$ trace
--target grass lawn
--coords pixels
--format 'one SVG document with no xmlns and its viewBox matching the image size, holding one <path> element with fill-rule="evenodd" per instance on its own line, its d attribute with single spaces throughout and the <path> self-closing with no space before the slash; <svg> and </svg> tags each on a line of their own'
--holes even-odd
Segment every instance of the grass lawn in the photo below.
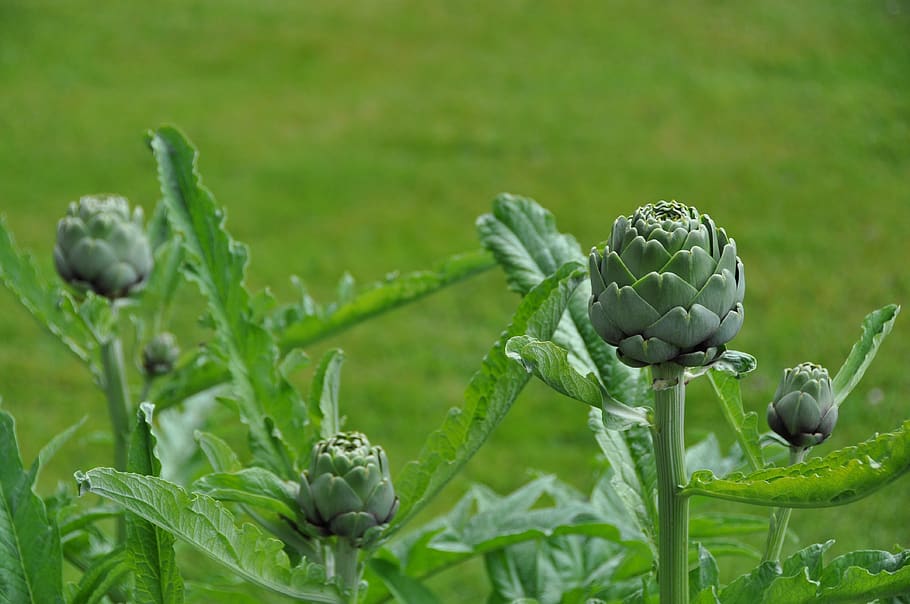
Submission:
<svg viewBox="0 0 910 604">
<path fill-rule="evenodd" d="M 733 345 L 758 357 L 760 369 L 744 383 L 747 406 L 763 414 L 783 368 L 811 359 L 836 371 L 859 332 L 861 318 L 876 307 L 910 301 L 910 77 L 910 5 L 907 1 L 599 2 L 536 3 L 514 0 L 487 3 L 222 1 L 100 2 L 7 0 L 0 5 L 0 207 L 18 240 L 50 272 L 55 223 L 73 198 L 92 192 L 119 192 L 151 211 L 158 197 L 154 163 L 142 140 L 145 130 L 166 122 L 180 126 L 202 151 L 200 167 L 207 184 L 228 210 L 230 231 L 252 249 L 249 285 L 289 299 L 289 274 L 299 275 L 318 299 L 327 300 L 345 269 L 361 282 L 377 280 L 389 271 L 422 269 L 453 253 L 478 247 L 473 222 L 502 190 L 533 197 L 553 211 L 562 230 L 572 232 L 585 248 L 606 238 L 613 218 L 645 202 L 671 197 L 696 205 L 736 238 L 748 277 L 745 326 Z M 348 424 L 386 446 L 395 469 L 416 455 L 427 432 L 440 423 L 517 305 L 498 270 L 347 332 L 308 352 L 314 359 L 331 345 L 347 351 L 342 393 Z M 27 462 L 48 438 L 86 414 L 90 420 L 41 480 L 46 491 L 78 469 L 108 464 L 105 404 L 78 364 L 6 294 L 0 294 L 0 395 L 16 419 Z M 445 510 L 473 480 L 506 491 L 526 481 L 529 469 L 555 473 L 584 489 L 590 486 L 595 465 L 583 407 L 532 384 L 488 445 L 444 493 L 434 511 Z M 838 428 L 820 454 L 893 428 L 910 415 L 910 318 L 902 317 L 864 380 L 841 410 Z M 863 547 L 910 547 L 909 478 L 849 508 L 794 512 L 792 526 L 805 544 L 836 537 L 833 554 Z M 705 384 L 694 384 L 689 397 L 690 441 L 720 426 L 720 415 Z M 444 602 L 477 602 L 484 585 L 466 587 L 457 569 L 435 584 Z M 197 327 L 198 299 L 188 291 L 176 322 L 186 348 L 208 336 Z"/>
</svg>

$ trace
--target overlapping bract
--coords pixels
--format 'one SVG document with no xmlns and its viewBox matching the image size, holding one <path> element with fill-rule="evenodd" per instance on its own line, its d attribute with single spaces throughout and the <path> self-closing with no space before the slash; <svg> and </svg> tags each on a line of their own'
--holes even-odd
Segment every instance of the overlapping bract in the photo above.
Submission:
<svg viewBox="0 0 910 604">
<path fill-rule="evenodd" d="M 803 448 L 816 445 L 827 439 L 834 429 L 838 416 L 838 410 L 834 400 L 832 385 L 827 369 L 816 364 L 807 362 L 785 370 L 779 386 L 767 411 L 767 421 L 772 430 L 789 442 L 794 447 Z"/>
<path fill-rule="evenodd" d="M 110 299 L 124 297 L 141 288 L 145 283 L 153 267 L 153 258 L 149 242 L 143 227 L 143 213 L 141 207 L 136 207 L 131 216 L 128 200 L 117 196 L 87 196 L 70 204 L 66 215 L 58 224 L 54 255 L 55 265 L 61 277 L 76 288 L 83 290 L 91 290 Z"/>
<path fill-rule="evenodd" d="M 399 505 L 390 476 L 387 458 L 382 448 L 371 446 L 365 435 L 357 432 L 347 432 L 319 442 L 314 447 L 309 467 L 302 475 L 297 501 L 306 523 L 322 536 L 334 535 L 351 540 L 357 547 L 377 537 L 383 526 L 389 524 Z"/>
<path fill-rule="evenodd" d="M 595 248 L 590 255 L 590 273 L 592 285 L 589 312 L 594 328 L 605 341 L 617 348 L 618 357 L 626 364 L 636 367 L 671 362 L 686 366 L 703 366 L 712 363 L 724 352 L 724 345 L 737 334 L 743 323 L 745 282 L 743 266 L 737 255 L 735 242 L 707 216 L 682 203 L 663 201 L 641 207 L 630 217 L 620 216 L 615 222 L 602 256 Z"/>
</svg>

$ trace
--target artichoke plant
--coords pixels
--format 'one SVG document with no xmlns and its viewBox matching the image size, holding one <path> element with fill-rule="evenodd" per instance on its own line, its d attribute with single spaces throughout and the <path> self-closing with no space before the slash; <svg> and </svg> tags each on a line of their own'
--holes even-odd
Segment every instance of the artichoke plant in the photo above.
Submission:
<svg viewBox="0 0 910 604">
<path fill-rule="evenodd" d="M 717 360 L 724 351 L 724 345 L 737 334 L 743 323 L 744 271 L 733 240 L 707 216 L 682 203 L 661 201 L 638 208 L 633 215 L 616 219 L 602 255 L 594 248 L 590 256 L 591 297 L 589 303 L 589 316 L 597 333 L 608 343 L 616 347 L 618 358 L 628 365 L 636 367 L 672 362 L 684 366 L 705 366 Z"/>
<path fill-rule="evenodd" d="M 153 258 L 149 242 L 143 227 L 143 213 L 141 207 L 136 207 L 131 214 L 128 201 L 122 197 L 110 195 L 106 196 L 86 196 L 70 204 L 66 216 L 58 222 L 56 242 L 53 253 L 56 269 L 64 280 L 80 290 L 91 290 L 110 299 L 124 297 L 141 288 L 145 283 L 153 267 Z"/>
<path fill-rule="evenodd" d="M 143 368 L 149 377 L 157 377 L 168 373 L 172 371 L 180 352 L 175 335 L 168 332 L 163 332 L 156 335 L 142 350 L 142 360 Z"/>
<path fill-rule="evenodd" d="M 336 536 L 347 539 L 356 546 L 362 546 L 378 535 L 381 529 L 390 522 L 399 505 L 390 476 L 387 458 L 381 447 L 371 445 L 364 434 L 357 432 L 347 432 L 319 442 L 314 446 L 309 466 L 302 474 L 297 501 L 306 524 L 321 536 Z"/>
<path fill-rule="evenodd" d="M 804 448 L 816 445 L 827 439 L 834 429 L 838 416 L 838 410 L 834 400 L 832 385 L 827 369 L 816 364 L 807 362 L 785 370 L 782 378 L 767 411 L 767 421 L 772 430 L 786 440 L 793 448 Z"/>
</svg>

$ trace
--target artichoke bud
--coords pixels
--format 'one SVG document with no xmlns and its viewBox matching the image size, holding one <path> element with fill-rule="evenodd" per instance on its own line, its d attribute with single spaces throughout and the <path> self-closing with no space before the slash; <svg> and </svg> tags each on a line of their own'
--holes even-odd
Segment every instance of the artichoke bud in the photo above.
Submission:
<svg viewBox="0 0 910 604">
<path fill-rule="evenodd" d="M 399 503 L 391 480 L 387 458 L 381 447 L 371 445 L 364 434 L 357 432 L 344 432 L 319 442 L 314 446 L 309 466 L 301 475 L 300 487 L 297 499 L 302 520 L 311 531 L 322 536 L 336 536 L 350 540 L 357 547 L 364 547 L 378 537 L 397 511 Z"/>
<path fill-rule="evenodd" d="M 137 206 L 131 214 L 128 201 L 120 196 L 86 196 L 70 204 L 66 216 L 58 222 L 56 241 L 53 254 L 56 268 L 61 278 L 79 290 L 91 290 L 110 299 L 114 299 L 127 296 L 143 287 L 153 267 L 152 251 L 143 226 L 143 211 Z"/>
<path fill-rule="evenodd" d="M 146 375 L 150 377 L 156 377 L 167 374 L 172 371 L 180 353 L 176 338 L 174 335 L 168 332 L 162 332 L 154 337 L 142 350 L 142 362 Z"/>
<path fill-rule="evenodd" d="M 827 369 L 819 365 L 807 362 L 785 370 L 783 376 L 767 412 L 767 421 L 772 430 L 790 443 L 793 447 L 804 448 L 816 445 L 827 439 L 831 434 L 837 421 L 838 409 L 834 402 L 832 384 Z"/>
<path fill-rule="evenodd" d="M 617 347 L 617 357 L 628 366 L 639 367 L 671 362 L 690 367 L 706 366 L 717 360 L 725 350 L 724 345 L 739 332 L 744 318 L 743 302 L 745 290 L 744 270 L 733 240 L 707 216 L 682 203 L 661 201 L 638 208 L 632 216 L 617 218 L 602 254 L 594 248 L 590 256 L 591 297 L 589 301 L 589 315 L 595 330 L 608 344 Z"/>
</svg>

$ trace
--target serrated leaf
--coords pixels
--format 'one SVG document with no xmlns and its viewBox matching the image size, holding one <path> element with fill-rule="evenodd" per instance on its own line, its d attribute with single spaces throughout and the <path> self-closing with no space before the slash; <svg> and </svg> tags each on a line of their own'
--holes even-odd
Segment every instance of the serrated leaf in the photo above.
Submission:
<svg viewBox="0 0 910 604">
<path fill-rule="evenodd" d="M 708 366 L 687 369 L 686 374 L 687 381 L 705 374 L 712 370 L 722 372 L 736 378 L 741 378 L 753 371 L 757 368 L 757 361 L 754 356 L 740 351 L 730 350 L 725 350 L 720 357 Z"/>
<path fill-rule="evenodd" d="M 71 352 L 91 369 L 94 375 L 101 375 L 95 359 L 98 345 L 91 328 L 80 315 L 72 297 L 63 290 L 58 280 L 49 280 L 40 275 L 31 256 L 19 250 L 12 235 L 9 231 L 4 219 L 0 216 L 0 281 L 32 315 L 39 323 L 62 342 Z"/>
<path fill-rule="evenodd" d="M 293 473 L 293 461 L 279 434 L 297 434 L 302 432 L 305 421 L 302 402 L 278 371 L 278 349 L 269 331 L 253 319 L 255 315 L 249 294 L 244 286 L 244 274 L 248 258 L 247 248 L 232 239 L 225 229 L 225 212 L 216 203 L 211 193 L 203 186 L 196 166 L 197 152 L 177 130 L 165 126 L 152 134 L 150 144 L 158 163 L 163 200 L 167 205 L 170 224 L 182 237 L 189 267 L 188 276 L 196 281 L 208 302 L 208 311 L 215 326 L 219 347 L 225 354 L 241 419 L 249 426 L 254 456 L 261 465 L 289 478 Z"/>
<path fill-rule="evenodd" d="M 763 595 L 772 582 L 780 576 L 781 572 L 779 564 L 773 561 L 765 561 L 751 571 L 739 577 L 726 586 L 720 593 L 720 601 L 724 604 L 755 604 L 761 601 Z"/>
<path fill-rule="evenodd" d="M 206 582 L 199 582 L 187 581 L 186 603 L 191 604 L 209 604 L 218 603 L 241 604 L 263 604 L 261 596 L 246 593 L 241 586 L 221 585 L 213 585 L 208 582 L 210 578 L 206 577 Z"/>
<path fill-rule="evenodd" d="M 747 475 L 734 474 L 722 479 L 716 478 L 711 471 L 699 471 L 694 473 L 689 483 L 682 491 L 683 496 L 701 495 L 754 504 L 779 507 L 808 508 L 837 506 L 861 499 L 898 478 L 910 469 L 910 421 L 906 421 L 898 431 L 880 435 L 855 446 L 837 450 L 824 457 L 816 458 L 786 467 L 760 469 Z"/>
<path fill-rule="evenodd" d="M 566 501 L 551 507 L 532 508 L 544 494 L 553 496 L 555 476 L 546 476 L 528 483 L 506 496 L 500 497 L 489 494 L 481 499 L 478 512 L 460 526 L 452 527 L 433 538 L 428 547 L 439 550 L 460 553 L 482 553 L 506 547 L 514 543 L 563 535 L 581 535 L 592 536 L 616 542 L 621 540 L 619 531 L 589 503 L 583 500 Z M 475 489 L 475 496 L 484 493 Z"/>
<path fill-rule="evenodd" d="M 697 546 L 697 562 L 696 567 L 691 570 L 689 574 L 689 579 L 690 597 L 694 599 L 702 591 L 712 587 L 717 588 L 719 584 L 719 571 L 717 563 L 709 550 L 699 543 Z"/>
<path fill-rule="evenodd" d="M 502 193 L 493 201 L 493 213 L 478 217 L 477 230 L 484 247 L 491 251 L 504 270 L 510 287 L 524 296 L 545 277 L 550 275 L 566 262 L 578 262 L 586 267 L 587 259 L 572 236 L 558 231 L 553 215 L 531 199 Z M 606 344 L 595 332 L 588 316 L 588 302 L 591 292 L 589 279 L 584 279 L 568 305 L 568 312 L 551 339 L 573 355 L 572 362 L 588 368 L 597 375 L 612 398 L 631 406 L 650 404 L 651 392 L 646 372 L 631 368 L 618 361 L 614 348 Z"/>
<path fill-rule="evenodd" d="M 161 411 L 184 402 L 188 399 L 206 392 L 210 395 L 215 397 L 228 394 L 230 387 L 229 382 L 231 378 L 230 372 L 222 361 L 203 348 L 198 351 L 187 360 L 181 363 L 165 377 L 154 381 L 148 398 L 155 403 L 157 409 Z"/>
<path fill-rule="evenodd" d="M 720 604 L 720 601 L 718 597 L 716 588 L 711 587 L 700 592 L 694 597 L 691 600 L 691 604 Z"/>
<path fill-rule="evenodd" d="M 290 493 L 296 486 L 277 477 L 269 472 L 265 477 L 248 476 L 243 478 L 242 474 L 260 470 L 268 472 L 259 468 L 251 469 L 244 469 L 237 455 L 226 442 L 213 434 L 197 431 L 195 437 L 216 474 L 210 475 L 226 477 L 227 483 L 221 482 L 216 478 L 212 486 L 218 490 L 210 495 L 226 500 L 238 502 L 245 513 L 256 521 L 259 525 L 278 537 L 286 544 L 314 560 L 318 559 L 312 543 L 297 532 L 288 524 L 288 519 L 294 519 L 295 513 L 288 514 L 288 508 L 295 510 L 294 494 Z M 252 479 L 252 484 L 245 483 L 245 479 Z"/>
<path fill-rule="evenodd" d="M 734 557 L 747 558 L 757 562 L 761 560 L 762 556 L 761 552 L 753 546 L 738 540 L 726 538 L 706 538 L 701 541 L 712 553 L 716 558 L 725 557 Z M 694 560 L 693 552 L 690 547 L 690 560 Z"/>
<path fill-rule="evenodd" d="M 396 601 L 405 604 L 433 604 L 440 601 L 433 592 L 420 582 L 400 572 L 399 568 L 393 563 L 387 560 L 373 558 L 368 561 L 369 567 L 383 582 L 391 595 L 395 597 Z"/>
<path fill-rule="evenodd" d="M 170 533 L 135 515 L 128 514 L 126 520 L 126 542 L 128 558 L 135 572 L 135 598 L 139 601 L 154 604 L 182 604 L 184 595 L 183 579 L 177 566 L 174 550 L 175 539 Z M 127 468 L 130 472 L 157 477 L 161 471 L 161 465 L 155 454 L 155 438 L 152 432 L 152 417 L 155 407 L 149 403 L 141 403 L 138 411 L 136 428 L 132 433 Z"/>
<path fill-rule="evenodd" d="M 238 456 L 224 440 L 211 433 L 197 431 L 194 435 L 203 452 L 211 465 L 216 472 L 233 472 L 239 470 L 243 467 L 241 462 Z"/>
<path fill-rule="evenodd" d="M 0 604 L 63 604 L 62 567 L 62 551 L 57 528 L 48 517 L 44 503 L 33 490 L 32 474 L 24 470 L 20 456 L 12 416 L 0 409 Z"/>
<path fill-rule="evenodd" d="M 221 501 L 231 501 L 262 509 L 292 519 L 296 517 L 296 484 L 285 480 L 262 468 L 246 468 L 233 472 L 219 472 L 203 476 L 194 483 L 193 490 L 207 495 Z"/>
<path fill-rule="evenodd" d="M 834 559 L 821 574 L 819 595 L 827 602 L 839 602 L 870 601 L 876 598 L 884 598 L 910 594 L 910 549 L 893 555 L 883 551 L 862 550 L 849 553 Z"/>
<path fill-rule="evenodd" d="M 329 309 L 301 308 L 296 314 L 300 315 L 299 319 L 283 326 L 280 341 L 281 349 L 285 351 L 297 347 L 307 346 L 370 318 L 426 296 L 441 289 L 487 270 L 496 264 L 488 253 L 478 251 L 454 255 L 432 269 L 404 274 L 376 284 Z M 281 312 L 289 313 L 285 307 Z"/>
<path fill-rule="evenodd" d="M 685 465 L 689 478 L 694 471 L 706 469 L 711 470 L 716 476 L 724 476 L 742 467 L 744 462 L 740 447 L 733 445 L 729 454 L 725 455 L 721 452 L 720 445 L 714 433 L 709 433 L 704 439 L 686 448 L 685 453 Z"/>
<path fill-rule="evenodd" d="M 633 425 L 649 425 L 648 410 L 643 407 L 632 408 L 611 398 L 592 371 L 584 375 L 570 361 L 569 351 L 552 342 L 539 340 L 527 335 L 510 338 L 506 345 L 506 355 L 521 364 L 528 370 L 556 391 L 574 399 L 603 410 L 605 423 L 608 428 L 621 430 Z"/>
<path fill-rule="evenodd" d="M 592 372 L 584 376 L 570 363 L 567 350 L 551 342 L 543 342 L 526 335 L 510 338 L 506 344 L 505 351 L 509 358 L 521 364 L 528 372 L 532 373 L 552 388 L 564 395 L 599 409 L 603 400 L 599 382 Z"/>
<path fill-rule="evenodd" d="M 555 329 L 568 301 L 585 275 L 576 265 L 566 265 L 528 294 L 519 306 L 510 325 L 484 358 L 481 368 L 473 377 L 465 394 L 463 408 L 450 411 L 441 428 L 432 433 L 427 440 L 417 460 L 407 464 L 395 482 L 401 502 L 401 507 L 389 530 L 397 530 L 431 499 L 458 471 L 486 440 L 508 411 L 529 378 L 523 368 L 506 357 L 504 346 L 510 337 L 527 334 L 540 338 L 549 338 Z"/>
<path fill-rule="evenodd" d="M 761 604 L 806 604 L 816 601 L 818 583 L 809 578 L 807 569 L 802 568 L 795 575 L 778 577 L 770 583 L 762 595 Z"/>
<path fill-rule="evenodd" d="M 594 434 L 595 439 L 610 465 L 612 473 L 610 480 L 613 487 L 619 497 L 633 514 L 637 524 L 637 530 L 656 555 L 656 535 L 658 515 L 657 506 L 657 477 L 651 436 L 648 429 L 641 427 L 635 427 L 623 432 L 606 429 L 603 423 L 600 412 L 592 410 L 589 415 L 588 425 Z"/>
<path fill-rule="evenodd" d="M 730 514 L 714 512 L 713 513 L 691 516 L 689 528 L 690 538 L 696 540 L 702 540 L 712 538 L 765 533 L 768 529 L 768 518 L 762 516 L 742 514 Z"/>
<path fill-rule="evenodd" d="M 340 375 L 341 367 L 344 361 L 344 353 L 339 349 L 332 349 L 325 353 L 313 378 L 310 397 L 310 411 L 313 421 L 320 429 L 320 436 L 324 439 L 330 438 L 341 431 L 341 425 L 338 396 L 340 385 Z"/>
<path fill-rule="evenodd" d="M 324 583 L 324 569 L 305 560 L 293 569 L 280 541 L 267 537 L 254 525 L 247 523 L 237 528 L 232 514 L 216 500 L 199 493 L 191 494 L 178 486 L 155 477 L 119 472 L 110 468 L 96 468 L 84 473 L 77 473 L 76 478 L 81 493 L 90 492 L 117 502 L 128 510 L 189 543 L 214 560 L 255 584 L 293 598 L 333 603 L 342 601 L 336 589 Z"/>
<path fill-rule="evenodd" d="M 75 433 L 87 420 L 86 415 L 77 422 L 62 432 L 56 435 L 44 446 L 40 450 L 30 470 L 30 475 L 29 482 L 34 485 L 37 481 L 41 470 L 72 437 Z"/>
<path fill-rule="evenodd" d="M 123 514 L 122 509 L 112 504 L 101 505 L 88 508 L 73 504 L 58 509 L 57 514 L 58 529 L 62 540 L 67 541 L 72 534 L 80 530 L 106 520 L 117 518 Z"/>
<path fill-rule="evenodd" d="M 832 380 L 832 389 L 834 393 L 836 405 L 840 405 L 858 383 L 875 356 L 884 338 L 889 334 L 900 311 L 900 306 L 891 304 L 875 311 L 865 317 L 862 324 L 862 334 L 859 340 L 852 348 L 846 360 Z"/>
<path fill-rule="evenodd" d="M 174 297 L 182 280 L 181 268 L 184 260 L 185 252 L 183 245 L 178 238 L 174 237 L 161 243 L 154 251 L 154 265 L 138 301 L 144 311 L 143 315 L 152 317 L 151 327 L 153 336 L 163 330 L 167 320 Z M 163 204 L 158 205 L 163 208 Z"/>
<path fill-rule="evenodd" d="M 127 578 L 132 569 L 128 556 L 122 548 L 108 553 L 98 559 L 85 571 L 78 584 L 74 593 L 67 600 L 68 604 L 98 604 L 104 602 L 108 593 Z M 140 600 L 144 602 L 156 602 L 153 600 Z"/>
<path fill-rule="evenodd" d="M 752 470 L 760 469 L 765 465 L 761 448 L 758 427 L 758 416 L 753 412 L 745 412 L 743 408 L 740 381 L 735 377 L 720 370 L 711 370 L 708 374 L 709 380 L 719 400 L 722 412 L 733 432 Z"/>
</svg>

